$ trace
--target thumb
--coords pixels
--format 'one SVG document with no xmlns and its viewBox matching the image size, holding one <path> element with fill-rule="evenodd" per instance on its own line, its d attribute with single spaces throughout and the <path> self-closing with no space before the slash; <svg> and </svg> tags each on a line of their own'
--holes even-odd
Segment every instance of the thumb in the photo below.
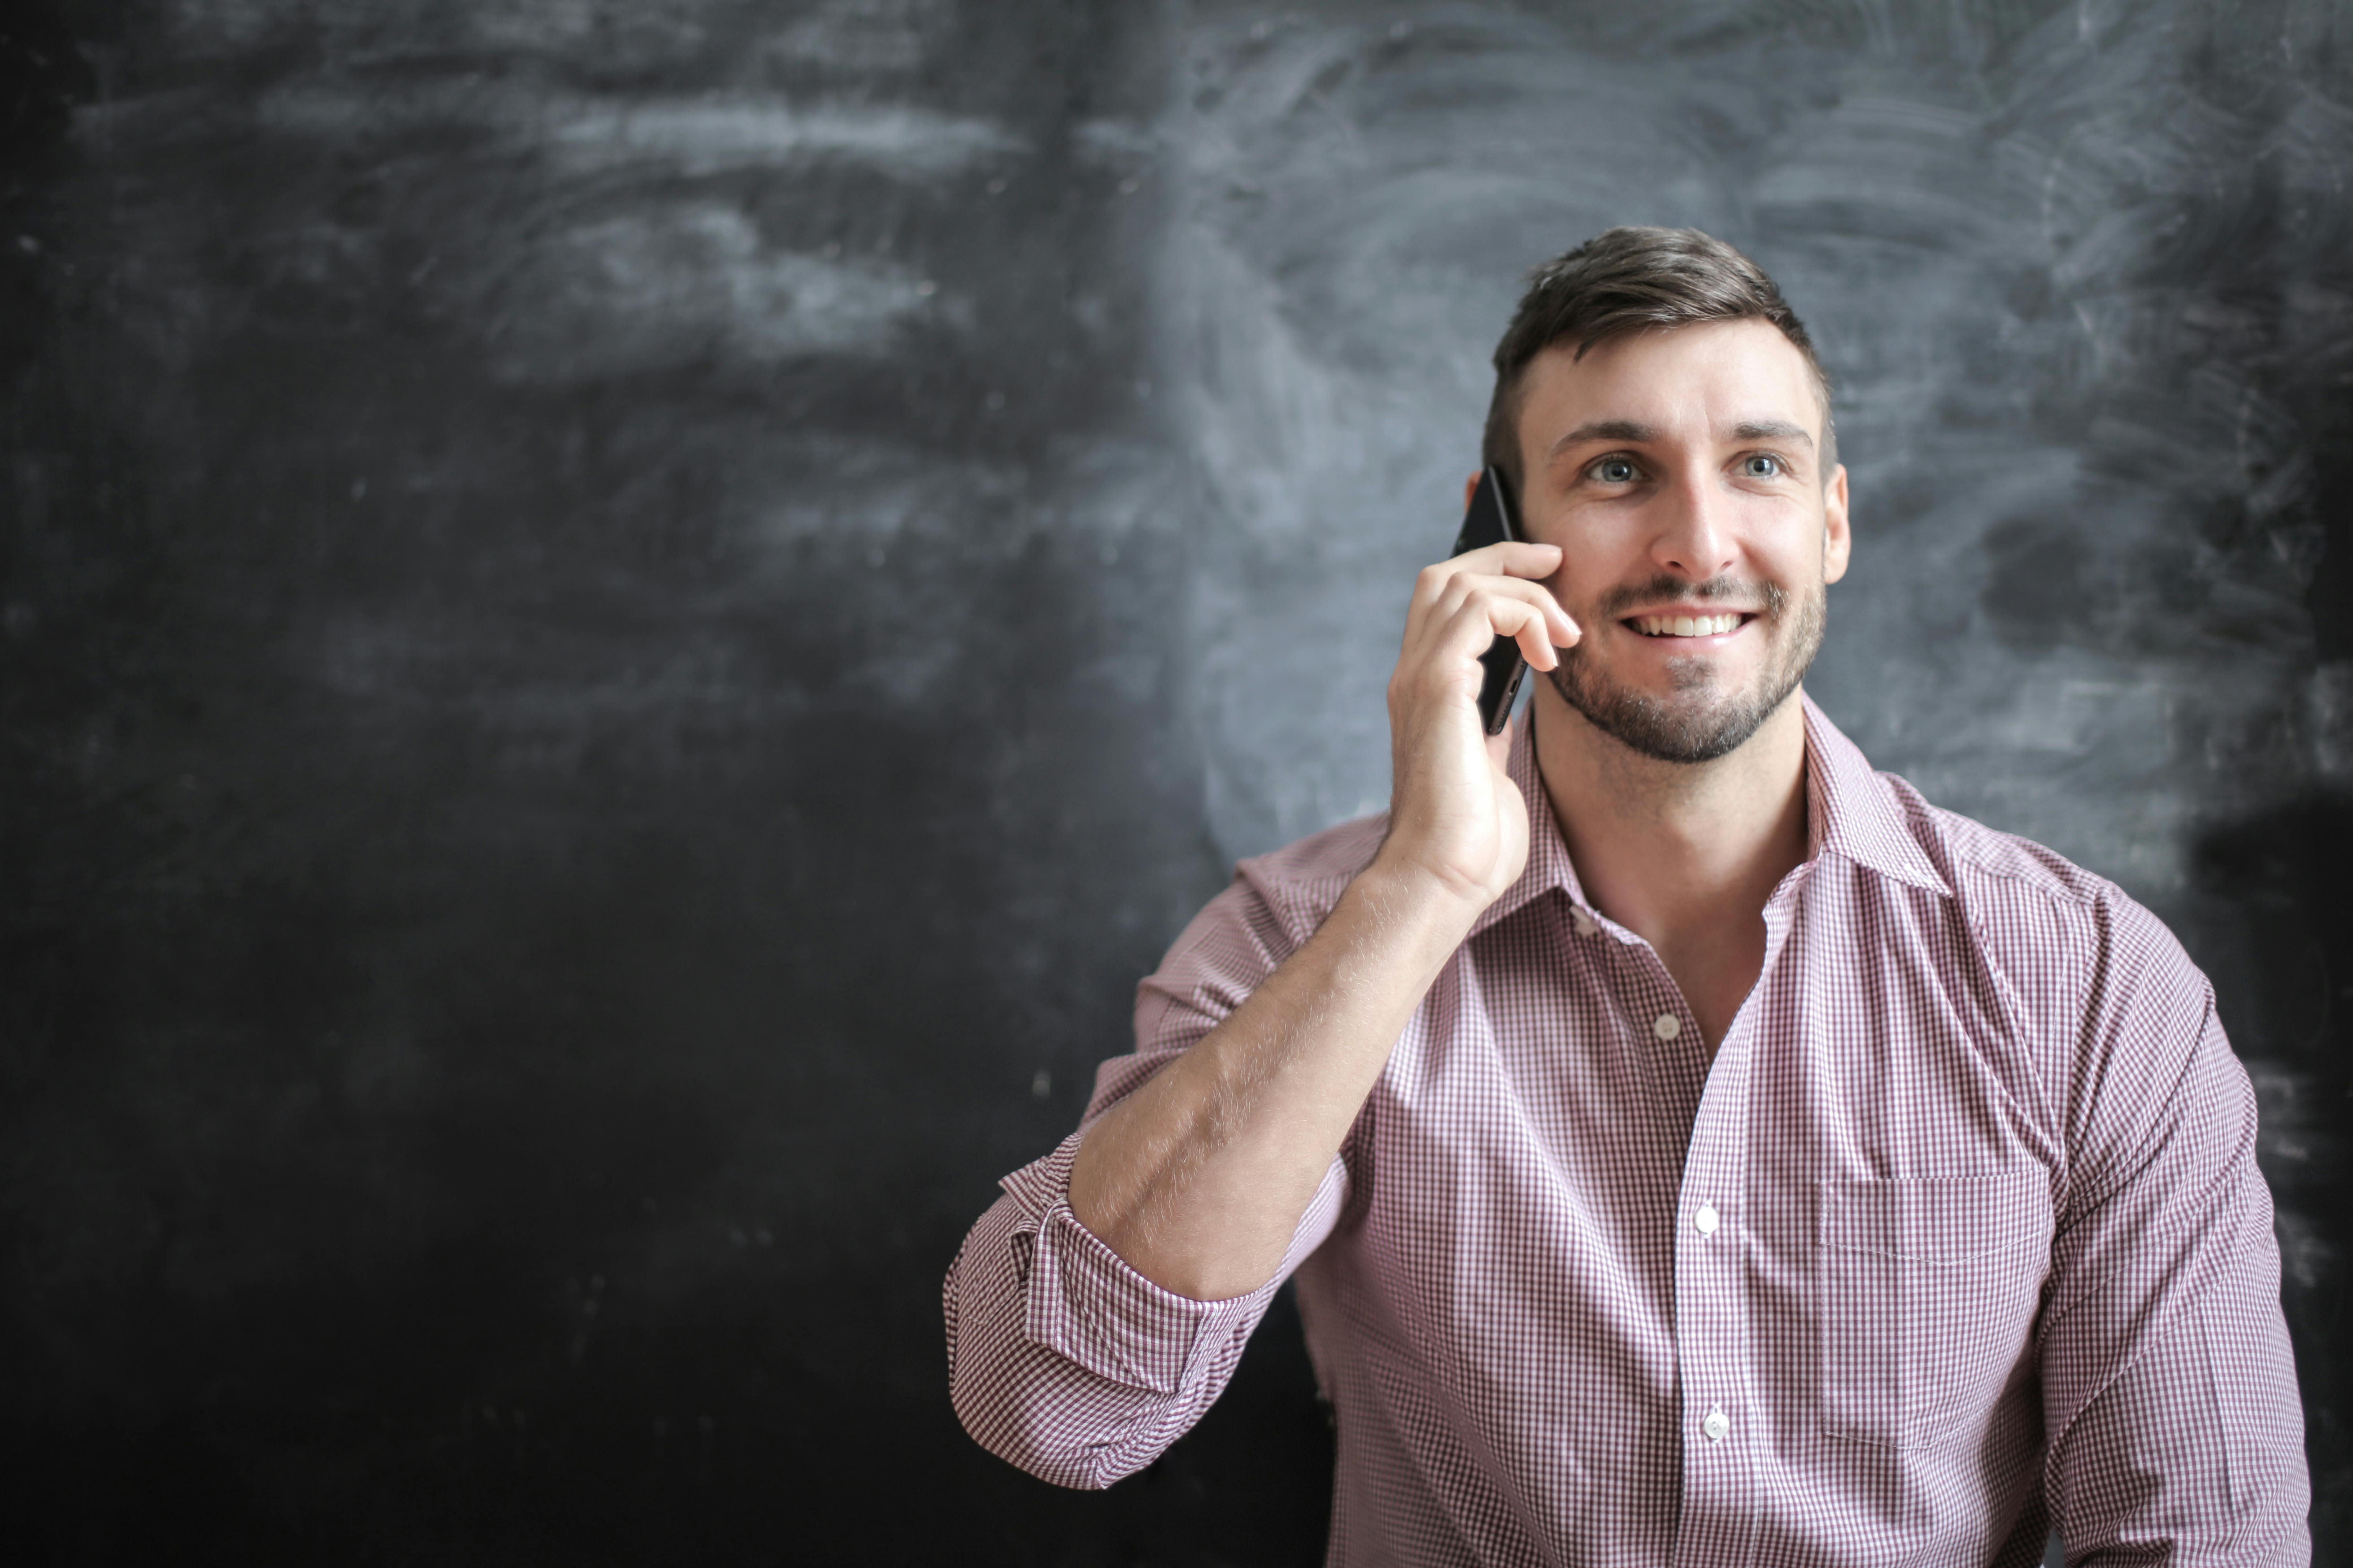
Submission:
<svg viewBox="0 0 2353 1568">
<path fill-rule="evenodd" d="M 1487 753 L 1492 765 L 1498 773 L 1507 773 L 1509 756 L 1516 737 L 1526 720 L 1523 714 L 1514 714 L 1496 734 L 1484 737 Z"/>
</svg>

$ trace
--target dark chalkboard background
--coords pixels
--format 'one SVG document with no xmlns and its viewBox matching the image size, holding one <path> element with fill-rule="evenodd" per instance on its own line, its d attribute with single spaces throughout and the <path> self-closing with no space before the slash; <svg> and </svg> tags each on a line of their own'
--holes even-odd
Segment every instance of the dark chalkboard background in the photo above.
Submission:
<svg viewBox="0 0 2353 1568">
<path fill-rule="evenodd" d="M 1614 221 L 1695 222 L 1753 250 L 1811 321 L 1835 376 L 1860 538 L 1812 690 L 1883 767 L 2118 879 L 2169 918 L 2211 973 L 2259 1089 L 2310 1432 L 2320 1562 L 2353 1557 L 2353 1353 L 2345 1349 L 2353 991 L 2353 21 L 2338 5 L 1883 0 L 1722 4 L 1149 5 L 1051 0 L 16 0 L 0 24 L 0 1553 L 50 1563 L 1307 1563 L 1319 1554 L 1329 1449 L 1291 1318 L 1273 1319 L 1225 1403 L 1153 1471 L 1099 1498 L 1054 1493 L 969 1446 L 945 1404 L 937 1279 L 997 1175 L 1051 1146 L 1124 1037 L 1130 986 L 1235 858 L 1379 804 L 1387 784 L 1380 690 L 1409 573 L 1450 537 L 1497 335 L 1523 268 Z"/>
</svg>

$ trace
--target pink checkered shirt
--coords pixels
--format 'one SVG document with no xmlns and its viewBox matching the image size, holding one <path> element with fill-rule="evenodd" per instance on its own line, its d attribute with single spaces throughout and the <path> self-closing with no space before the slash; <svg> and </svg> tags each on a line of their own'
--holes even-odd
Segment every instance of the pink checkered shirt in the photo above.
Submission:
<svg viewBox="0 0 2353 1568">
<path fill-rule="evenodd" d="M 2251 1089 L 2218 1024 L 2210 987 L 2160 922 L 2112 885 L 2038 847 L 1936 809 L 1866 759 L 1808 703 L 1810 857 L 1771 895 L 1762 977 L 1710 1064 L 1694 1016 L 1651 946 L 1588 905 L 1548 810 L 1535 809 L 1526 873 L 1482 919 L 1414 1016 L 1297 1231 L 1285 1263 L 1338 1429 L 1332 1564 L 2035 1564 L 2055 1523 L 2073 1562 L 2278 1564 L 2307 1562 L 2307 1468 Z M 1077 1137 L 1008 1178 L 951 1268 L 944 1298 L 955 1407 L 983 1446 L 1051 1482 L 1102 1488 L 1153 1460 L 1215 1400 L 1280 1280 L 1230 1301 L 1195 1302 L 1150 1284 L 1075 1219 L 1066 1197 Z M 1209 1031 L 1313 932 L 1381 839 L 1371 818 L 1244 864 L 1138 991 L 1135 1052 L 1101 1067 L 1089 1121 Z M 1527 799 L 1543 801 L 1525 734 L 1510 765 Z"/>
</svg>

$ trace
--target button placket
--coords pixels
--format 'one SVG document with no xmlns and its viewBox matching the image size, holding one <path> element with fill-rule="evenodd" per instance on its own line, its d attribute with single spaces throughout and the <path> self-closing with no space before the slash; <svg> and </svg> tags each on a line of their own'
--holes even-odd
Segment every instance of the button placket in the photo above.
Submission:
<svg viewBox="0 0 2353 1568">
<path fill-rule="evenodd" d="M 1756 1022 L 1745 1010 L 1710 1055 L 1684 998 L 1669 985 L 1634 1016 L 1632 1033 L 1663 1007 L 1681 1024 L 1673 1043 L 1661 1036 L 1642 1055 L 1662 1069 L 1694 1073 L 1699 1092 L 1689 1131 L 1681 1184 L 1666 1217 L 1673 1230 L 1676 1366 L 1685 1395 L 1682 1405 L 1683 1523 L 1678 1530 L 1677 1561 L 1691 1562 L 1708 1555 L 1699 1543 L 1709 1532 L 1695 1521 L 1749 1517 L 1757 1506 L 1759 1474 L 1746 1422 L 1757 1366 L 1751 1334 L 1752 1289 L 1743 1263 L 1748 1239 L 1739 1223 L 1749 1192 Z M 1758 984 L 1770 983 L 1769 961 Z"/>
</svg>

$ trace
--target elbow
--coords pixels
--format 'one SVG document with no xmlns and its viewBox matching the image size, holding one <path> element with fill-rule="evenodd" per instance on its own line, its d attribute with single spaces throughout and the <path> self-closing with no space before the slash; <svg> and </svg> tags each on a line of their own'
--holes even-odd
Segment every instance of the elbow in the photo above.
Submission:
<svg viewBox="0 0 2353 1568">
<path fill-rule="evenodd" d="M 1036 1252 L 1047 1244 L 1022 1226 L 1022 1213 L 1010 1198 L 1000 1198 L 969 1235 L 945 1281 L 943 1302 L 951 1403 L 964 1429 L 982 1447 L 1031 1476 L 1072 1489 L 1101 1490 L 1146 1464 L 1183 1426 L 1173 1420 L 1184 1401 L 1083 1363 L 1033 1335 L 1029 1328 Z"/>
<path fill-rule="evenodd" d="M 1107 1462 L 1116 1447 L 1091 1431 L 1076 1430 L 1068 1399 L 1059 1399 L 1037 1378 L 1022 1378 L 1013 1366 L 976 1367 L 965 1362 L 951 1365 L 950 1401 L 965 1433 L 984 1449 L 1038 1479 L 1074 1490 L 1103 1490 L 1127 1472 Z"/>
<path fill-rule="evenodd" d="M 983 1288 L 981 1300 L 965 1300 L 965 1256 L 960 1255 L 946 1281 L 943 1300 L 951 1405 L 965 1432 L 979 1447 L 1033 1477 L 1071 1489 L 1102 1490 L 1124 1473 L 1103 1463 L 1114 1446 L 1101 1440 L 1093 1421 L 1080 1414 L 1086 1402 L 1072 1398 L 1067 1381 L 1076 1370 L 1022 1336 L 1018 1291 L 1007 1280 L 981 1281 L 1001 1287 L 994 1292 Z"/>
</svg>

